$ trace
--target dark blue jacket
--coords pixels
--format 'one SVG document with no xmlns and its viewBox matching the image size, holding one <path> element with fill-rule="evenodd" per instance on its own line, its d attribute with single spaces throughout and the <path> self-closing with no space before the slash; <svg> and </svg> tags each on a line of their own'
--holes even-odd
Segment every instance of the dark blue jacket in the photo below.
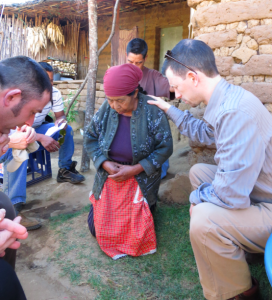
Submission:
<svg viewBox="0 0 272 300">
<path fill-rule="evenodd" d="M 133 165 L 140 163 L 145 170 L 135 177 L 139 185 L 144 196 L 147 200 L 150 206 L 154 204 L 158 198 L 158 194 L 161 178 L 161 166 L 171 155 L 173 151 L 173 142 L 170 127 L 165 113 L 156 106 L 147 104 L 147 100 L 152 98 L 139 93 L 139 100 L 137 109 L 133 111 L 130 123 L 131 141 L 133 156 Z M 92 190 L 96 200 L 98 200 L 105 182 L 109 174 L 100 166 L 104 161 L 111 160 L 108 155 L 111 144 L 117 131 L 119 120 L 118 113 L 111 108 L 106 100 L 93 118 L 86 134 L 86 142 L 84 145 L 90 158 L 92 159 L 97 172 Z"/>
</svg>

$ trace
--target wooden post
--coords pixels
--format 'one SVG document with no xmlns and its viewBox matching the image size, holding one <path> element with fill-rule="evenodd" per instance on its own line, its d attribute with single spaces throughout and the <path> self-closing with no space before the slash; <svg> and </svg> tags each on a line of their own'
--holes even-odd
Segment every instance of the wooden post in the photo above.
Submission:
<svg viewBox="0 0 272 300">
<path fill-rule="evenodd" d="M 87 88 L 87 95 L 85 116 L 84 129 L 84 136 L 82 156 L 81 167 L 82 172 L 88 171 L 90 167 L 90 159 L 87 154 L 85 146 L 86 134 L 85 134 L 94 114 L 95 107 L 96 85 L 97 74 L 98 62 L 98 57 L 97 53 L 98 49 L 98 39 L 97 16 L 97 0 L 88 0 L 88 8 L 89 30 L 89 71 L 87 77 L 88 77 Z"/>
<path fill-rule="evenodd" d="M 111 66 L 115 66 L 118 65 L 119 57 L 118 53 L 119 45 L 119 19 L 120 3 L 118 6 L 116 18 L 115 32 L 111 42 Z M 115 2 L 117 1 L 113 0 L 113 12 L 114 10 Z"/>
</svg>

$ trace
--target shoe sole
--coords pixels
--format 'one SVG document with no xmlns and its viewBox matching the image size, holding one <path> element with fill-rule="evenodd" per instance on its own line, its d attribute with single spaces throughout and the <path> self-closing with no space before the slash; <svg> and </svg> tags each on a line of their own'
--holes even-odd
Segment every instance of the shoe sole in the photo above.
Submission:
<svg viewBox="0 0 272 300">
<path fill-rule="evenodd" d="M 57 182 L 61 183 L 66 182 L 68 182 L 72 184 L 77 184 L 82 182 L 86 180 L 85 179 L 78 181 L 74 181 L 67 179 L 63 179 L 57 178 Z"/>
<path fill-rule="evenodd" d="M 42 225 L 40 224 L 36 224 L 38 225 L 34 225 L 32 226 L 26 227 L 27 231 L 30 231 L 39 229 Z"/>
</svg>

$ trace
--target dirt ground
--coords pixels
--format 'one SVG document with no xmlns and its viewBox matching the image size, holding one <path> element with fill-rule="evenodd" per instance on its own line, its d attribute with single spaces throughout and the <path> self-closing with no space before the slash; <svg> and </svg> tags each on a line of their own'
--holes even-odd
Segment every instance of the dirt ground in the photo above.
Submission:
<svg viewBox="0 0 272 300">
<path fill-rule="evenodd" d="M 56 261 L 49 259 L 60 244 L 53 231 L 49 226 L 48 218 L 61 214 L 78 211 L 89 204 L 88 195 L 92 187 L 95 173 L 93 165 L 88 173 L 83 173 L 87 181 L 78 185 L 74 185 L 67 183 L 57 184 L 56 179 L 58 168 L 58 153 L 53 153 L 51 158 L 53 177 L 37 184 L 27 189 L 27 201 L 23 212 L 27 217 L 39 219 L 42 223 L 42 228 L 38 230 L 29 232 L 29 236 L 27 240 L 22 242 L 21 246 L 17 253 L 16 271 L 24 289 L 28 300 L 91 299 L 96 298 L 96 293 L 86 285 L 71 285 L 69 278 L 59 276 L 61 271 Z M 188 141 L 184 140 L 174 146 L 174 153 L 170 160 L 170 168 L 167 176 L 163 183 L 172 178 L 180 171 L 185 172 L 189 172 L 189 167 L 186 155 L 177 160 L 178 154 L 184 148 L 188 147 Z M 81 154 L 82 144 L 82 138 L 79 134 L 74 137 L 75 145 L 75 151 L 73 159 L 78 161 L 78 170 L 80 167 Z M 76 236 L 77 232 L 77 228 L 87 227 L 87 212 L 82 217 L 82 218 L 72 224 L 69 230 L 73 230 Z M 86 237 L 86 244 L 93 249 L 94 253 L 99 253 L 100 250 L 94 238 L 87 234 Z"/>
</svg>

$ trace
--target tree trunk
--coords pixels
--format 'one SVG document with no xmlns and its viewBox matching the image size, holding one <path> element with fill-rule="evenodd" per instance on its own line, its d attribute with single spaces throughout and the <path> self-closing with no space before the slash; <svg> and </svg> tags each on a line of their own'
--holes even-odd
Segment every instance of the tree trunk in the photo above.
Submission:
<svg viewBox="0 0 272 300">
<path fill-rule="evenodd" d="M 98 57 L 97 53 L 98 49 L 97 22 L 97 0 L 88 0 L 88 7 L 89 29 L 89 58 L 90 56 L 87 87 L 87 91 L 86 110 L 85 114 L 83 146 L 81 166 L 81 171 L 84 172 L 89 170 L 90 166 L 90 159 L 87 154 L 86 147 L 85 149 L 86 134 L 85 134 L 94 114 L 95 107 L 96 85 L 97 72 L 98 62 Z"/>
<path fill-rule="evenodd" d="M 118 65 L 119 59 L 119 55 L 118 51 L 119 47 L 119 21 L 120 5 L 118 5 L 116 16 L 116 21 L 114 35 L 111 41 L 111 66 L 115 66 Z M 113 0 L 113 16 L 114 14 L 114 9 L 116 4 L 116 0 Z"/>
</svg>

